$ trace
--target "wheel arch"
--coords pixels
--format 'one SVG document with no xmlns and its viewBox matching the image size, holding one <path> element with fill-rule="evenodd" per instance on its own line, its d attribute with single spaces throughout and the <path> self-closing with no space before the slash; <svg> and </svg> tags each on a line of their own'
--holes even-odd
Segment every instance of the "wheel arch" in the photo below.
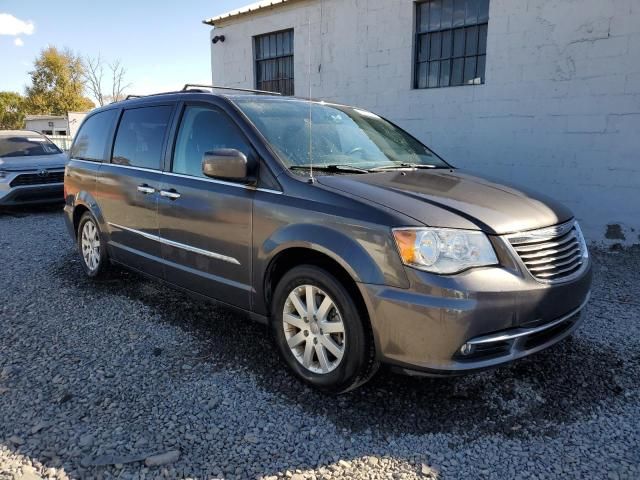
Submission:
<svg viewBox="0 0 640 480">
<path fill-rule="evenodd" d="M 384 273 L 369 253 L 355 238 L 348 235 L 343 232 L 324 225 L 304 224 L 290 224 L 274 232 L 262 245 L 258 252 L 255 284 L 262 282 L 265 306 L 268 313 L 270 294 L 274 285 L 273 278 L 274 272 L 280 272 L 283 264 L 293 266 L 295 260 L 300 264 L 313 261 L 326 264 L 346 278 L 353 282 L 380 284 L 389 283 Z"/>
<path fill-rule="evenodd" d="M 345 287 L 357 302 L 359 307 L 369 320 L 369 312 L 357 283 L 385 284 L 389 282 L 384 273 L 366 249 L 354 238 L 340 231 L 323 225 L 305 224 L 290 224 L 274 233 L 262 246 L 258 254 L 258 263 L 256 271 L 256 285 L 261 285 L 262 292 L 258 292 L 257 307 L 269 315 L 275 286 L 287 271 L 298 265 L 313 265 L 324 269 L 336 277 Z"/>
<path fill-rule="evenodd" d="M 278 283 L 288 271 L 297 266 L 309 265 L 321 268 L 336 278 L 347 291 L 355 303 L 363 321 L 366 333 L 373 342 L 373 347 L 376 352 L 380 352 L 378 339 L 374 333 L 369 309 L 356 280 L 342 264 L 325 252 L 302 246 L 285 248 L 275 256 L 270 263 L 264 277 L 264 303 L 270 315 L 274 291 Z"/>
<path fill-rule="evenodd" d="M 265 304 L 269 312 L 275 288 L 284 275 L 294 267 L 302 265 L 312 265 L 324 269 L 335 277 L 347 290 L 354 298 L 358 305 L 369 318 L 368 312 L 362 295 L 357 286 L 357 279 L 349 269 L 344 267 L 343 264 L 325 252 L 305 246 L 291 246 L 278 252 L 271 260 L 265 272 L 263 290 Z"/>
<path fill-rule="evenodd" d="M 77 232 L 80 220 L 83 214 L 88 211 L 93 215 L 96 220 L 103 235 L 108 233 L 103 216 L 98 204 L 89 192 L 84 191 L 78 193 L 75 199 L 72 215 L 72 221 L 76 238 L 77 238 Z"/>
</svg>

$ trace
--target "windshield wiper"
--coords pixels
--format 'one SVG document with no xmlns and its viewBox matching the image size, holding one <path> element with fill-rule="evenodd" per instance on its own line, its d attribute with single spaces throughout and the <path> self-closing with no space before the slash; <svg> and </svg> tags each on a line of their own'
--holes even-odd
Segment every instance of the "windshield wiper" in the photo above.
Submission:
<svg viewBox="0 0 640 480">
<path fill-rule="evenodd" d="M 398 163 L 400 164 L 389 165 L 372 168 L 368 171 L 373 172 L 389 170 L 406 169 L 410 168 L 419 169 L 433 169 L 438 168 L 438 166 L 430 164 L 403 163 Z"/>
<path fill-rule="evenodd" d="M 316 170 L 332 172 L 360 173 L 369 173 L 369 170 L 349 165 L 339 164 L 322 164 L 320 165 L 295 165 L 288 167 L 292 170 L 301 170 L 305 169 L 308 170 L 312 168 Z"/>
</svg>

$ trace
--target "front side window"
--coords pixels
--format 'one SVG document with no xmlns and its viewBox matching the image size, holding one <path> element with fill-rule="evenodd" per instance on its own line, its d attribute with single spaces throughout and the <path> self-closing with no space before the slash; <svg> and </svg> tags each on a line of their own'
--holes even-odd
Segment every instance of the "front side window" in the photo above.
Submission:
<svg viewBox="0 0 640 480">
<path fill-rule="evenodd" d="M 92 115 L 83 122 L 72 146 L 70 156 L 78 159 L 103 162 L 109 136 L 118 110 L 114 109 L 100 112 Z"/>
<path fill-rule="evenodd" d="M 361 169 L 390 168 L 408 164 L 417 164 L 436 168 L 448 166 L 443 160 L 412 136 L 376 114 L 357 108 L 305 101 L 278 99 L 235 100 L 237 104 L 261 132 L 287 167 L 296 169 L 312 165 L 320 167 L 334 165 L 341 167 L 347 166 Z"/>
<path fill-rule="evenodd" d="M 294 95 L 293 38 L 293 29 L 279 32 L 271 33 L 254 37 L 255 68 L 256 84 L 257 89 L 275 92 L 278 92 L 284 95 Z"/>
<path fill-rule="evenodd" d="M 113 153 L 112 163 L 122 165 L 161 170 L 163 145 L 172 110 L 172 106 L 152 106 L 125 110 L 121 119 L 116 136 Z"/>
<path fill-rule="evenodd" d="M 177 138 L 172 167 L 172 172 L 194 176 L 204 177 L 202 170 L 202 161 L 205 153 L 216 149 L 236 149 L 249 156 L 250 149 L 243 136 L 236 126 L 224 113 L 214 108 L 197 106 L 187 106 L 184 113 Z"/>
<path fill-rule="evenodd" d="M 486 49 L 489 8 L 489 0 L 428 0 L 416 4 L 416 31 L 414 88 L 432 88 L 465 85 L 477 85 L 485 82 Z"/>
<path fill-rule="evenodd" d="M 58 147 L 45 137 L 34 133 L 29 136 L 19 135 L 7 135 L 9 136 L 0 135 L 0 157 L 26 157 L 58 154 L 62 152 Z"/>
</svg>

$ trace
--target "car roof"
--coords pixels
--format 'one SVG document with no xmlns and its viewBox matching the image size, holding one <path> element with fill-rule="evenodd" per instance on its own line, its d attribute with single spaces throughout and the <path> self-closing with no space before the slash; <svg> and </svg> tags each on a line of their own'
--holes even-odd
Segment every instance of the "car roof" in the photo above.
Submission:
<svg viewBox="0 0 640 480">
<path fill-rule="evenodd" d="M 0 137 L 31 137 L 36 136 L 45 137 L 40 133 L 35 131 L 29 130 L 0 130 Z"/>
<path fill-rule="evenodd" d="M 192 90 L 186 90 L 153 94 L 142 96 L 132 95 L 126 99 L 115 102 L 93 110 L 91 114 L 104 110 L 115 108 L 142 106 L 149 103 L 158 103 L 164 101 L 179 101 L 187 99 L 198 100 L 196 99 L 220 98 L 232 103 L 236 101 L 250 100 L 258 102 L 287 102 L 292 101 L 318 103 L 324 102 L 321 100 L 290 96 L 284 96 L 273 93 L 252 93 L 248 92 L 236 93 L 231 93 L 194 89 Z M 327 104 L 336 105 L 340 105 L 332 102 L 326 102 Z"/>
</svg>

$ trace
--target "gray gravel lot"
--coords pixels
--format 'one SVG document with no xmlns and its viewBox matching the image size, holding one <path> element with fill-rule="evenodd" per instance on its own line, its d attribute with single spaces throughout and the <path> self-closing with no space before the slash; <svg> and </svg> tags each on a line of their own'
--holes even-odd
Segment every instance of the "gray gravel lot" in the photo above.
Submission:
<svg viewBox="0 0 640 480">
<path fill-rule="evenodd" d="M 595 252 L 595 282 L 588 317 L 573 339 L 511 366 L 469 377 L 441 380 L 408 378 L 383 371 L 366 387 L 339 398 L 325 397 L 299 384 L 279 361 L 264 326 L 205 302 L 198 301 L 132 273 L 118 270 L 104 281 L 85 280 L 73 246 L 65 230 L 60 209 L 43 207 L 0 212 L 0 478 L 257 478 L 496 478 L 640 478 L 640 248 L 610 252 Z"/>
</svg>

